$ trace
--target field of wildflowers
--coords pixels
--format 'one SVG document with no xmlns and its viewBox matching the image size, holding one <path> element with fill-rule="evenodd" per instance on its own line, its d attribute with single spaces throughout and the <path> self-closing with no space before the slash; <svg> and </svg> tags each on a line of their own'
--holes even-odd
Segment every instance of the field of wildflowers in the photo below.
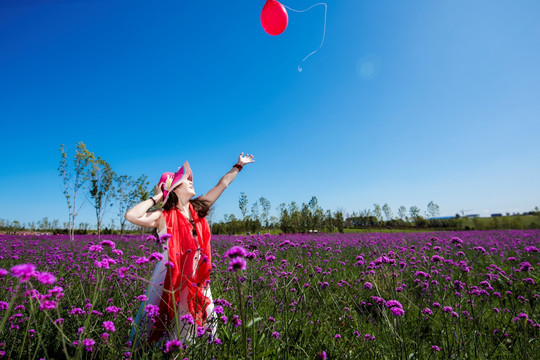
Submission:
<svg viewBox="0 0 540 360">
<path fill-rule="evenodd" d="M 539 358 L 540 315 L 538 278 L 540 263 L 540 230 L 418 233 L 221 236 L 213 236 L 212 287 L 218 329 L 199 328 L 191 341 L 184 343 L 176 339 L 137 349 L 128 339 L 137 310 L 146 301 L 145 290 L 156 262 L 160 260 L 161 245 L 151 236 L 77 236 L 73 242 L 66 236 L 30 236 L 0 235 L 0 359 L 132 359 L 238 359 L 243 358 L 266 359 L 438 359 Z M 179 323 L 193 321 L 184 317 Z"/>
</svg>

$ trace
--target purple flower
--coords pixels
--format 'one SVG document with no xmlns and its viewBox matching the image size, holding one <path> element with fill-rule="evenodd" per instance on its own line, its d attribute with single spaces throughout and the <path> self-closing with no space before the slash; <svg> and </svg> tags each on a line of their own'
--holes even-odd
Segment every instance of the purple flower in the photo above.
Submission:
<svg viewBox="0 0 540 360">
<path fill-rule="evenodd" d="M 247 250 L 240 246 L 235 246 L 231 248 L 226 252 L 225 251 L 224 257 L 228 257 L 232 259 L 232 258 L 239 257 L 246 257 L 248 253 Z"/>
<path fill-rule="evenodd" d="M 112 249 L 115 249 L 115 243 L 112 241 L 108 240 L 105 240 L 101 241 L 99 245 L 102 246 L 108 246 Z"/>
<path fill-rule="evenodd" d="M 115 314 L 123 312 L 122 311 L 122 309 L 115 306 L 110 306 L 106 308 L 105 309 L 106 312 Z"/>
<path fill-rule="evenodd" d="M 159 261 L 160 261 L 164 258 L 163 257 L 162 253 L 156 252 L 152 253 L 149 257 L 149 260 L 155 259 Z"/>
<path fill-rule="evenodd" d="M 399 301 L 395 300 L 388 300 L 386 303 L 387 308 L 390 308 L 395 306 L 399 308 L 403 309 L 403 307 L 401 303 Z"/>
<path fill-rule="evenodd" d="M 397 306 L 393 306 L 395 307 L 391 307 L 390 310 L 394 316 L 399 317 L 404 315 L 405 313 L 405 311 L 401 308 Z"/>
<path fill-rule="evenodd" d="M 176 339 L 175 340 L 167 341 L 166 345 L 165 343 L 165 348 L 164 353 L 167 353 L 175 349 L 176 347 L 177 349 L 183 346 L 180 340 Z"/>
<path fill-rule="evenodd" d="M 317 354 L 317 359 L 320 360 L 326 360 L 327 358 L 327 353 L 325 351 L 321 351 L 323 352 Z"/>
<path fill-rule="evenodd" d="M 194 320 L 191 314 L 185 314 L 180 317 L 180 320 L 188 324 L 192 325 L 194 324 Z"/>
<path fill-rule="evenodd" d="M 100 245 L 92 245 L 89 247 L 89 251 L 92 252 L 99 252 L 103 251 L 103 247 Z"/>
<path fill-rule="evenodd" d="M 153 318 L 159 315 L 159 306 L 150 304 L 149 304 L 145 306 L 145 312 L 146 312 L 148 317 Z"/>
<path fill-rule="evenodd" d="M 0 268 L 0 277 L 2 277 L 8 274 L 9 272 L 6 270 L 2 268 Z"/>
<path fill-rule="evenodd" d="M 233 272 L 233 271 L 244 270 L 246 269 L 246 260 L 242 257 L 234 257 L 234 259 L 233 257 L 229 263 L 228 270 L 228 271 Z"/>
<path fill-rule="evenodd" d="M 150 260 L 148 258 L 144 257 L 138 257 L 135 261 L 135 263 L 140 265 L 143 264 L 148 263 Z"/>
<path fill-rule="evenodd" d="M 235 327 L 239 327 L 242 323 L 242 322 L 239 317 L 240 316 L 234 315 L 232 321 L 232 322 Z"/>
<path fill-rule="evenodd" d="M 198 338 L 199 336 L 199 338 L 203 336 L 204 335 L 206 330 L 205 330 L 204 326 L 198 326 L 196 331 L 197 335 Z"/>
<path fill-rule="evenodd" d="M 535 281 L 531 278 L 526 278 L 522 279 L 523 282 L 527 284 L 534 285 L 535 285 Z"/>
<path fill-rule="evenodd" d="M 36 277 L 39 282 L 49 285 L 55 283 L 57 279 L 56 278 L 56 277 L 49 273 L 45 272 L 38 273 Z"/>
<path fill-rule="evenodd" d="M 436 352 L 440 351 L 440 348 L 438 346 L 434 345 L 433 344 L 432 349 L 434 351 L 438 351 Z"/>
<path fill-rule="evenodd" d="M 121 267 L 117 269 L 117 273 L 119 278 L 123 278 L 125 277 L 125 273 L 129 270 L 127 267 Z"/>
<path fill-rule="evenodd" d="M 91 348 L 95 345 L 95 341 L 93 339 L 89 338 L 82 340 L 82 344 L 86 347 L 86 351 L 88 352 L 92 352 L 93 350 L 93 348 Z"/>
<path fill-rule="evenodd" d="M 363 288 L 368 289 L 372 289 L 373 285 L 369 282 L 365 282 L 367 283 L 364 283 Z"/>
<path fill-rule="evenodd" d="M 172 235 L 168 233 L 164 233 L 163 235 L 159 236 L 159 240 L 162 242 L 165 242 L 169 240 L 172 236 Z"/>
<path fill-rule="evenodd" d="M 72 315 L 83 315 L 87 313 L 82 309 L 77 307 L 78 308 L 73 308 L 70 313 Z"/>
<path fill-rule="evenodd" d="M 341 335 L 339 334 L 335 334 L 334 339 L 335 337 L 335 340 L 341 339 Z"/>
<path fill-rule="evenodd" d="M 7 310 L 9 308 L 9 304 L 8 302 L 0 301 L 0 310 Z"/>
<path fill-rule="evenodd" d="M 157 240 L 157 238 L 155 236 L 151 235 L 148 236 L 144 239 L 147 241 L 156 242 Z"/>
<path fill-rule="evenodd" d="M 25 282 L 29 280 L 31 276 L 33 276 L 35 273 L 36 266 L 33 264 L 18 264 L 20 265 L 16 265 L 10 269 L 12 273 L 13 276 L 18 277 L 20 282 Z"/>
<path fill-rule="evenodd" d="M 139 295 L 137 298 L 137 300 L 143 302 L 147 300 L 148 299 L 146 295 L 142 294 L 144 295 Z"/>
<path fill-rule="evenodd" d="M 215 306 L 214 308 L 214 312 L 219 315 L 223 314 L 223 307 L 221 306 Z"/>
<path fill-rule="evenodd" d="M 277 339 L 278 339 L 280 335 L 279 332 L 275 332 L 275 330 L 272 334 L 273 337 Z"/>
<path fill-rule="evenodd" d="M 44 300 L 40 305 L 40 310 L 49 310 L 54 309 L 57 307 L 57 303 L 55 301 L 49 300 Z"/>
<path fill-rule="evenodd" d="M 114 332 L 116 331 L 114 323 L 111 321 L 104 321 L 102 325 L 104 329 L 110 332 Z"/>
</svg>

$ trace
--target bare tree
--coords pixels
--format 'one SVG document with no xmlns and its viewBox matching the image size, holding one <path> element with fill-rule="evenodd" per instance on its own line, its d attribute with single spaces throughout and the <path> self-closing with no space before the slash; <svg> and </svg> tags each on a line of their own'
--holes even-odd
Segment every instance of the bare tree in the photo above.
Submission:
<svg viewBox="0 0 540 360">
<path fill-rule="evenodd" d="M 88 151 L 85 144 L 82 141 L 77 144 L 73 160 L 73 165 L 72 169 L 69 165 L 67 154 L 63 143 L 60 147 L 61 157 L 60 163 L 58 168 L 59 174 L 62 177 L 64 188 L 63 192 L 66 198 L 69 216 L 68 219 L 68 226 L 69 234 L 72 240 L 74 239 L 75 221 L 81 206 L 77 204 L 77 196 L 79 192 L 85 185 L 89 178 L 89 174 L 88 170 L 94 157 L 94 154 Z"/>
</svg>

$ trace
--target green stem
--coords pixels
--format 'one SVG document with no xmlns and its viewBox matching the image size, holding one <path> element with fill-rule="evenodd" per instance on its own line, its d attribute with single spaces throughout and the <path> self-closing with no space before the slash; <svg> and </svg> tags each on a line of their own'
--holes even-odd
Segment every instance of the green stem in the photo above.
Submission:
<svg viewBox="0 0 540 360">
<path fill-rule="evenodd" d="M 246 334 L 246 322 L 243 304 L 243 300 L 241 287 L 242 285 L 237 275 L 237 290 L 239 301 L 239 305 L 240 317 L 242 321 L 241 328 L 242 326 L 242 337 L 244 352 L 245 359 L 249 358 L 248 357 L 247 335 Z"/>
</svg>

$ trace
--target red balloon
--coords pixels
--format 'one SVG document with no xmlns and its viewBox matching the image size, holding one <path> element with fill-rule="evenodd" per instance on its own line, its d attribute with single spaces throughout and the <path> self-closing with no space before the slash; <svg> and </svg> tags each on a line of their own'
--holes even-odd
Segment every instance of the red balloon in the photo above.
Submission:
<svg viewBox="0 0 540 360">
<path fill-rule="evenodd" d="M 287 12 L 285 8 L 282 4 L 275 0 L 267 0 L 262 10 L 261 15 L 261 23 L 263 28 L 268 34 L 273 35 L 278 35 L 282 33 L 286 28 L 288 24 L 288 16 Z"/>
</svg>

